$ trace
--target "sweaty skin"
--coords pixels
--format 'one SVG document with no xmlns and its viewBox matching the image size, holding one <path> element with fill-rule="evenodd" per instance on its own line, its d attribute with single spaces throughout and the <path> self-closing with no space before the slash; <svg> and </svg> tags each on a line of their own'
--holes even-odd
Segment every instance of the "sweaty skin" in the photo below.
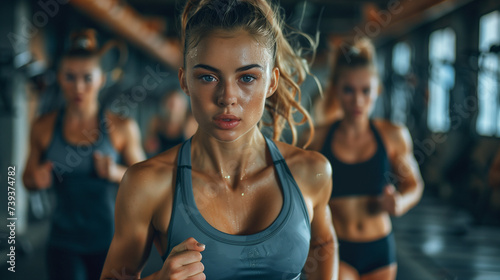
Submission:
<svg viewBox="0 0 500 280">
<path fill-rule="evenodd" d="M 196 56 L 187 56 L 185 67 L 179 70 L 179 78 L 183 89 L 190 97 L 194 115 L 200 126 L 192 139 L 192 185 L 197 208 L 208 223 L 220 231 L 230 234 L 246 235 L 262 231 L 277 218 L 283 202 L 283 198 L 270 155 L 266 147 L 265 140 L 257 126 L 263 113 L 266 98 L 274 93 L 278 84 L 279 70 L 272 67 L 270 53 L 245 31 L 237 30 L 231 32 L 214 32 L 199 42 Z M 150 247 L 154 243 L 161 256 L 167 249 L 167 232 L 172 210 L 173 190 L 175 186 L 176 163 L 179 146 L 130 168 L 121 184 L 116 209 L 116 232 L 110 248 L 101 279 L 138 279 L 149 254 Z M 327 160 L 316 152 L 302 150 L 280 142 L 276 142 L 303 195 L 311 221 L 312 234 L 310 260 L 316 264 L 315 269 L 309 272 L 310 279 L 336 279 L 337 263 L 335 245 L 336 241 L 328 205 L 328 197 L 331 190 L 331 168 Z M 201 254 L 205 247 L 192 238 L 176 246 L 163 265 L 162 269 L 143 279 L 205 279 Z M 116 272 L 121 271 L 127 275 L 118 277 Z"/>
<path fill-rule="evenodd" d="M 390 216 L 401 216 L 418 203 L 422 194 L 423 184 L 418 165 L 414 157 L 411 137 L 407 129 L 382 120 L 374 120 L 373 122 L 383 141 L 391 166 L 392 173 L 387 175 L 397 180 L 397 189 L 392 185 L 386 185 L 383 194 L 378 197 L 364 196 L 357 196 L 337 197 L 330 200 L 329 204 L 331 208 L 334 226 L 339 239 L 356 242 L 368 242 L 387 236 L 392 230 Z M 345 163 L 356 163 L 363 162 L 369 159 L 375 154 L 377 147 L 375 137 L 369 126 L 369 115 L 377 98 L 378 80 L 370 69 L 361 67 L 347 70 L 341 75 L 335 89 L 342 113 L 343 117 L 330 145 L 334 155 L 341 161 Z M 356 271 L 352 271 L 354 279 L 391 279 L 395 274 L 395 265 L 384 269 L 380 269 L 371 275 L 365 275 L 360 278 Z M 326 136 L 331 126 L 337 119 L 330 123 L 316 128 L 316 137 L 310 149 L 319 151 L 323 147 Z M 341 261 L 341 274 L 347 265 Z M 349 266 L 347 269 L 354 270 Z"/>
</svg>

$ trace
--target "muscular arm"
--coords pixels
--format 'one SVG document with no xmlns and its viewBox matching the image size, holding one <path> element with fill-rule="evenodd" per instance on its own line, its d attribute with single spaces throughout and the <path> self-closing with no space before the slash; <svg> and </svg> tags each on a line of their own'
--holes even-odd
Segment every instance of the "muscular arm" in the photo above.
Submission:
<svg viewBox="0 0 500 280">
<path fill-rule="evenodd" d="M 304 270 L 307 275 L 307 279 L 338 279 L 338 267 L 339 263 L 338 254 L 337 240 L 333 226 L 330 209 L 328 204 L 332 187 L 332 183 L 331 178 L 332 174 L 331 167 L 327 160 L 321 156 L 321 164 L 315 164 L 312 178 L 313 200 L 314 200 L 313 217 L 311 223 L 311 239 L 309 255 Z"/>
<path fill-rule="evenodd" d="M 124 177 L 120 185 L 116 203 L 115 218 L 115 232 L 108 253 L 100 280 L 111 279 L 127 280 L 136 279 L 140 279 L 140 274 L 148 258 L 154 235 L 154 230 L 151 223 L 156 203 L 154 201 L 154 195 L 149 190 L 148 186 L 153 183 L 148 177 L 144 167 L 140 166 L 132 166 Z M 143 279 L 155 279 L 155 274 Z"/>
<path fill-rule="evenodd" d="M 144 152 L 141 145 L 140 132 L 136 122 L 130 119 L 121 121 L 116 118 L 115 120 L 119 125 L 119 129 L 120 137 L 124 138 L 123 147 L 119 150 L 121 155 L 123 158 L 125 165 L 121 165 L 113 162 L 110 158 L 104 158 L 104 156 L 96 155 L 95 159 L 98 163 L 95 165 L 99 167 L 97 171 L 99 175 L 113 182 L 119 183 L 122 179 L 128 167 L 136 163 L 146 159 Z"/>
<path fill-rule="evenodd" d="M 51 171 L 52 165 L 50 162 L 40 163 L 43 151 L 45 148 L 41 139 L 45 139 L 44 134 L 52 132 L 46 127 L 47 122 L 42 122 L 39 120 L 34 123 L 30 133 L 30 150 L 25 170 L 23 176 L 23 183 L 28 190 L 41 190 L 50 187 L 52 180 L 52 176 Z"/>
<path fill-rule="evenodd" d="M 500 188 L 500 149 L 499 149 L 496 154 L 489 171 L 489 185 L 494 188 Z"/>
<path fill-rule="evenodd" d="M 394 196 L 395 206 L 387 209 L 391 215 L 400 216 L 404 214 L 418 203 L 422 195 L 423 189 L 423 183 L 417 162 L 413 154 L 413 146 L 410 134 L 407 128 L 403 127 L 398 127 L 396 128 L 392 128 L 390 145 L 393 145 L 394 151 L 390 158 L 393 174 L 389 175 L 396 180 L 397 191 L 386 188 L 385 195 Z"/>
</svg>

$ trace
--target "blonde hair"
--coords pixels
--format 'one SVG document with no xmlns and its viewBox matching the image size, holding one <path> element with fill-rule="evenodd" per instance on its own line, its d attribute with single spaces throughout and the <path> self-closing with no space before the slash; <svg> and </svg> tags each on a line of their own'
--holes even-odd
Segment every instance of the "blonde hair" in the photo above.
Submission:
<svg viewBox="0 0 500 280">
<path fill-rule="evenodd" d="M 331 72 L 329 82 L 328 93 L 325 97 L 325 104 L 326 110 L 334 106 L 335 100 L 335 91 L 334 89 L 341 75 L 347 70 L 358 68 L 368 68 L 378 77 L 378 73 L 376 67 L 376 55 L 375 48 L 371 40 L 365 37 L 361 37 L 351 41 L 343 41 L 334 46 Z"/>
<path fill-rule="evenodd" d="M 295 126 L 307 123 L 313 128 L 311 117 L 307 111 L 300 105 L 301 95 L 300 86 L 310 72 L 307 62 L 301 56 L 301 50 L 294 50 L 283 33 L 284 24 L 277 9 L 273 8 L 266 0 L 188 0 L 182 16 L 182 39 L 184 46 L 184 58 L 189 49 L 195 46 L 206 36 L 215 30 L 234 30 L 243 29 L 256 39 L 262 41 L 271 51 L 275 66 L 280 70 L 280 77 L 277 90 L 272 96 L 267 99 L 265 107 L 271 118 L 271 123 L 262 122 L 262 124 L 273 127 L 273 139 L 278 141 L 287 123 L 292 131 L 292 144 L 296 145 L 297 135 Z M 312 38 L 300 32 L 296 31 L 292 33 L 304 36 L 311 44 L 313 55 L 316 47 Z M 301 121 L 295 121 L 293 116 L 296 111 L 303 115 Z M 310 142 L 315 131 L 312 129 L 306 147 Z"/>
<path fill-rule="evenodd" d="M 126 45 L 121 41 L 113 39 L 109 40 L 101 47 L 98 46 L 97 34 L 96 30 L 89 28 L 86 29 L 76 30 L 71 33 L 69 38 L 70 42 L 69 48 L 63 53 L 61 61 L 66 58 L 97 59 L 99 67 L 103 56 L 111 49 L 114 47 L 118 48 L 119 52 L 119 58 L 112 71 L 112 79 L 117 80 L 121 75 L 121 67 L 127 62 L 128 52 Z"/>
</svg>

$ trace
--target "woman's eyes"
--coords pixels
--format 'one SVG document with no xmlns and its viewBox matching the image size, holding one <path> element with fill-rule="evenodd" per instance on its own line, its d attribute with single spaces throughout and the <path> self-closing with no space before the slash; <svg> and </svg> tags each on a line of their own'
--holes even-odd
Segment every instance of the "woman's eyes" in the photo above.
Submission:
<svg viewBox="0 0 500 280">
<path fill-rule="evenodd" d="M 242 82 L 243 81 L 245 83 L 250 83 L 254 81 L 255 79 L 256 81 L 256 77 L 255 77 L 251 75 L 245 75 L 240 78 Z"/>
<path fill-rule="evenodd" d="M 72 74 L 66 74 L 65 78 L 67 79 L 65 80 L 72 82 L 77 80 L 78 79 L 77 76 L 76 76 Z M 92 75 L 85 75 L 83 78 L 86 83 L 88 83 L 92 82 Z"/>
<path fill-rule="evenodd" d="M 204 75 L 200 76 L 200 79 L 205 82 L 212 82 L 216 81 L 216 78 L 210 75 Z"/>
<path fill-rule="evenodd" d="M 198 78 L 200 79 L 204 82 L 209 82 L 207 83 L 219 81 L 217 79 L 217 78 L 211 75 L 202 75 Z M 244 83 L 250 83 L 257 79 L 256 78 L 256 77 L 252 75 L 244 75 L 239 79 Z"/>
<path fill-rule="evenodd" d="M 355 91 L 350 87 L 344 87 L 343 90 L 344 93 L 349 94 L 353 93 Z"/>
<path fill-rule="evenodd" d="M 344 93 L 347 94 L 351 94 L 355 92 L 355 90 L 351 87 L 344 87 L 343 90 Z M 363 87 L 362 92 L 364 95 L 369 95 L 371 90 L 370 88 L 364 88 Z"/>
<path fill-rule="evenodd" d="M 65 76 L 67 81 L 74 81 L 75 79 L 74 75 L 70 74 L 66 74 L 66 76 Z"/>
</svg>

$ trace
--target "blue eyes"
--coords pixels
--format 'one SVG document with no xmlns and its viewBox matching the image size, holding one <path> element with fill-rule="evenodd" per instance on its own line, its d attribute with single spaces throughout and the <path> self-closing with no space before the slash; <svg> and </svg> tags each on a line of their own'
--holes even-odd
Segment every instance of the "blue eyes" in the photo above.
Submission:
<svg viewBox="0 0 500 280">
<path fill-rule="evenodd" d="M 217 80 L 212 76 L 208 75 L 204 75 L 200 77 L 204 82 L 212 82 Z"/>
<path fill-rule="evenodd" d="M 217 80 L 214 76 L 210 75 L 203 75 L 198 78 L 204 82 L 210 83 L 212 82 L 216 82 Z M 244 83 L 250 83 L 257 79 L 252 75 L 244 75 L 239 79 Z"/>
<path fill-rule="evenodd" d="M 344 86 L 343 91 L 345 94 L 350 94 L 354 92 L 354 90 L 350 87 L 345 87 Z"/>
<path fill-rule="evenodd" d="M 66 80 L 69 81 L 74 81 L 75 79 L 76 78 L 72 75 L 68 74 L 66 76 Z"/>
<path fill-rule="evenodd" d="M 342 90 L 344 94 L 353 94 L 355 91 L 356 90 L 350 87 L 344 87 Z M 370 88 L 364 88 L 363 90 L 362 88 L 362 93 L 365 95 L 369 95 L 370 93 Z"/>
<path fill-rule="evenodd" d="M 249 83 L 255 80 L 256 78 L 250 75 L 245 75 L 240 79 L 245 83 Z"/>
<path fill-rule="evenodd" d="M 66 74 L 65 79 L 68 81 L 73 82 L 77 80 L 78 79 L 77 76 L 76 76 L 72 74 Z M 90 75 L 85 75 L 83 78 L 84 82 L 88 83 L 92 82 L 92 76 Z"/>
</svg>

